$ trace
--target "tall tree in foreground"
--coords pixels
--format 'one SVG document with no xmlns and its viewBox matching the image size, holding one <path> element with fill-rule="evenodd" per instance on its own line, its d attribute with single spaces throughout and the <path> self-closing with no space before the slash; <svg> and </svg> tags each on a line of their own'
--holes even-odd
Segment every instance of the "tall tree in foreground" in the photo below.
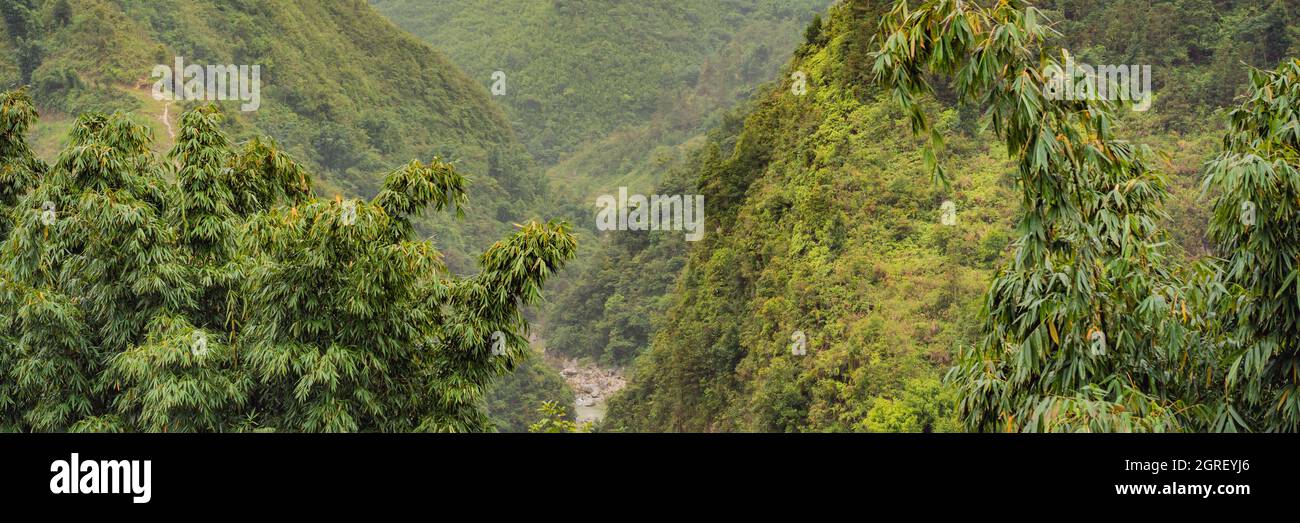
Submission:
<svg viewBox="0 0 1300 523">
<path fill-rule="evenodd" d="M 120 427 L 113 417 L 103 418 L 111 401 L 102 370 L 110 357 L 142 341 L 153 317 L 192 302 L 193 289 L 184 276 L 183 261 L 174 253 L 175 230 L 164 218 L 168 184 L 150 148 L 147 130 L 123 115 L 84 114 L 76 120 L 69 145 L 35 188 L 26 193 L 12 212 L 14 228 L 0 252 L 0 275 L 24 290 L 14 317 L 25 320 L 14 326 L 16 362 L 10 376 L 28 402 L 23 417 L 31 430 L 71 430 L 84 422 L 103 430 Z"/>
<path fill-rule="evenodd" d="M 563 225 L 531 223 L 482 254 L 482 272 L 466 280 L 451 277 L 430 241 L 416 238 L 411 219 L 430 208 L 460 210 L 465 203 L 465 180 L 447 162 L 413 163 L 388 175 L 382 192 L 371 201 L 314 198 L 309 178 L 296 163 L 261 140 L 234 150 L 219 129 L 219 115 L 208 108 L 187 112 L 168 163 L 149 151 L 149 132 L 126 115 L 82 115 L 72 131 L 71 143 L 47 174 L 26 152 L 22 134 L 36 114 L 20 93 L 0 96 L 0 144 L 4 215 L 12 226 L 0 254 L 0 430 L 77 431 L 226 431 L 260 429 L 300 431 L 490 431 L 481 396 L 494 378 L 515 368 L 528 353 L 520 333 L 527 328 L 518 308 L 539 296 L 541 284 L 575 254 L 575 241 Z"/>
<path fill-rule="evenodd" d="M 0 242 L 4 242 L 12 228 L 13 212 L 21 196 L 31 189 L 44 171 L 44 165 L 37 160 L 25 140 L 25 134 L 38 117 L 30 98 L 23 90 L 0 93 Z M 22 426 L 19 390 L 9 377 L 18 355 L 17 346 L 22 342 L 17 335 L 20 330 L 13 325 L 22 320 L 17 312 L 30 290 L 9 278 L 0 275 L 0 311 L 15 311 L 11 313 L 0 313 L 0 431 L 14 431 Z M 38 310 L 29 309 L 29 320 L 40 314 Z"/>
<path fill-rule="evenodd" d="M 948 379 L 959 389 L 961 416 L 969 429 L 1019 431 L 1168 431 L 1202 427 L 1209 415 L 1200 389 L 1214 363 L 1211 351 L 1199 351 L 1205 298 L 1198 287 L 1186 285 L 1170 270 L 1162 251 L 1158 206 L 1165 195 L 1165 180 L 1148 168 L 1149 149 L 1114 138 L 1112 116 L 1114 104 L 1104 101 L 1056 99 L 1047 95 L 1069 56 L 1064 50 L 1049 56 L 1044 43 L 1051 31 L 1037 10 L 1018 0 L 1001 1 L 990 7 L 958 0 L 928 0 L 913 8 L 901 1 L 880 23 L 881 48 L 875 55 L 874 72 L 909 114 L 916 132 L 930 131 L 921 97 L 932 92 L 929 75 L 951 78 L 957 95 L 986 110 L 995 132 L 1019 166 L 1014 178 L 1022 193 L 1022 211 L 1013 258 L 991 284 L 984 307 L 984 341 L 963 353 Z"/>
<path fill-rule="evenodd" d="M 1219 194 L 1210 231 L 1224 257 L 1217 287 L 1225 294 L 1218 302 L 1228 339 L 1226 355 L 1229 362 L 1227 384 L 1237 400 L 1225 415 L 1215 420 L 1215 429 L 1230 430 L 1242 426 L 1256 430 L 1295 432 L 1300 429 L 1300 319 L 1300 180 L 1300 61 L 1291 58 L 1274 71 L 1251 71 L 1250 90 L 1240 105 L 1230 113 L 1230 128 L 1224 142 L 1224 151 L 1206 166 L 1205 189 Z"/>
<path fill-rule="evenodd" d="M 290 160 L 262 161 L 277 153 L 265 151 L 256 139 L 236 154 L 219 128 L 221 114 L 209 107 L 184 113 L 167 168 L 175 168 L 176 191 L 166 212 L 178 231 L 178 253 L 186 262 L 186 280 L 195 288 L 195 298 L 184 310 L 171 309 L 153 318 L 145 341 L 111 357 L 103 380 L 112 384 L 116 416 L 97 423 L 86 422 L 81 428 L 99 430 L 119 425 L 149 431 L 185 431 L 249 429 L 255 420 L 242 412 L 254 387 L 249 371 L 232 355 L 245 321 L 241 288 L 249 271 L 249 259 L 239 244 L 244 221 L 255 212 L 300 201 L 310 192 L 296 164 Z"/>
</svg>

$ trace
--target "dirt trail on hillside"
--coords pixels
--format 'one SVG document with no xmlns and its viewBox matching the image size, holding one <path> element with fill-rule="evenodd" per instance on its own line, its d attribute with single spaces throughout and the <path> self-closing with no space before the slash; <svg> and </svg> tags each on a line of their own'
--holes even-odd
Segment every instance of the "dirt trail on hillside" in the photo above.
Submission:
<svg viewBox="0 0 1300 523">
<path fill-rule="evenodd" d="M 165 127 L 169 137 L 174 144 L 175 141 L 175 133 L 171 121 L 169 112 L 173 102 L 169 101 L 164 106 L 163 114 L 160 118 Z"/>
</svg>

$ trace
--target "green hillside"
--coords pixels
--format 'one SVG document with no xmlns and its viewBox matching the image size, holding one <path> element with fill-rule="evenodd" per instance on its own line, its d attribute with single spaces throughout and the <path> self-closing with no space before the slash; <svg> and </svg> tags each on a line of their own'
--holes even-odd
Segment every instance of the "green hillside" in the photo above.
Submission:
<svg viewBox="0 0 1300 523">
<path fill-rule="evenodd" d="M 638 360 L 630 387 L 611 406 L 611 429 L 709 431 L 916 430 L 950 426 L 949 409 L 933 392 L 939 388 L 937 376 L 953 346 L 973 340 L 979 295 L 1007 244 L 1014 201 L 1006 185 L 1006 165 L 981 137 L 958 134 L 950 140 L 954 178 L 950 191 L 934 184 L 902 114 L 864 79 L 872 10 L 858 4 L 840 5 L 788 69 L 807 73 L 811 84 L 807 95 L 795 95 L 787 81 L 772 85 L 753 105 L 744 123 L 716 136 L 697 164 L 699 187 L 709 204 L 710 235 L 693 247 L 676 287 L 674 301 L 648 352 Z M 957 204 L 957 226 L 941 225 L 939 212 L 945 199 Z M 797 330 L 806 335 L 807 356 L 795 356 L 789 347 Z M 958 112 L 945 112 L 944 131 L 959 130 Z"/>
<path fill-rule="evenodd" d="M 606 416 L 597 431 L 1300 431 L 1300 238 L 1300 7 L 1293 0 L 720 0 L 715 2 L 582 0 L 217 0 L 3 0 L 0 11 L 0 260 L 0 430 L 441 430 L 577 430 L 564 416 Z M 686 241 L 683 232 L 596 231 L 594 201 L 625 186 L 631 193 L 704 196 L 707 219 L 702 241 Z M 260 108 L 241 111 L 244 101 L 170 101 L 157 98 L 151 72 L 182 57 L 188 65 L 259 65 Z M 1045 66 L 1066 63 L 1150 66 L 1154 102 L 1148 112 L 1103 100 L 1052 98 Z M 485 336 L 509 330 L 506 354 Z"/>
<path fill-rule="evenodd" d="M 396 28 L 362 1 L 213 2 L 199 3 L 174 0 L 123 3 L 98 0 L 17 0 L 4 6 L 8 32 L 3 45 L 30 48 L 31 53 L 5 54 L 10 63 L 0 66 L 0 79 L 6 87 L 28 82 L 43 117 L 33 134 L 38 153 L 49 156 L 60 144 L 57 139 L 73 115 L 89 110 L 130 110 L 159 137 L 159 150 L 169 142 L 162 116 L 165 110 L 173 124 L 180 113 L 199 102 L 178 102 L 169 108 L 151 97 L 153 66 L 171 65 L 177 55 L 190 64 L 261 65 L 261 108 L 240 113 L 237 101 L 219 103 L 229 119 L 225 129 L 237 139 L 269 135 L 307 165 L 323 174 L 324 189 L 348 195 L 372 196 L 380 189 L 381 173 L 397 163 L 439 156 L 471 174 L 472 205 L 462 223 L 442 216 L 424 221 L 424 231 L 435 233 L 454 270 L 472 270 L 471 256 L 532 213 L 538 200 L 544 199 L 545 184 L 499 109 L 486 91 L 438 52 Z M 23 67 L 13 64 L 29 54 L 36 57 Z"/>
<path fill-rule="evenodd" d="M 545 175 L 557 192 L 588 202 L 623 185 L 649 190 L 671 173 L 683 173 L 683 163 L 703 139 L 703 132 L 723 120 L 728 109 L 752 95 L 755 87 L 774 75 L 798 43 L 807 20 L 826 5 L 828 0 L 802 0 L 798 2 L 550 2 L 430 2 L 377 0 L 371 3 L 390 19 L 445 52 L 485 87 L 492 87 L 496 70 L 506 72 L 506 93 L 492 98 L 503 106 L 523 140 L 543 163 L 552 164 Z M 578 221 L 582 252 L 571 268 L 554 282 L 551 302 L 539 310 L 548 350 L 608 365 L 625 365 L 649 336 L 651 316 L 636 299 L 607 301 L 610 294 L 590 287 L 591 282 L 618 279 L 621 268 L 608 262 L 606 242 L 643 241 L 636 238 L 602 238 L 582 229 L 593 225 L 586 219 Z M 493 400 L 494 407 L 528 404 L 531 393 L 517 387 L 530 381 L 539 388 L 551 379 L 528 380 L 529 372 L 508 377 Z M 655 266 L 656 285 L 637 290 L 649 299 L 663 298 L 681 265 L 676 261 L 670 266 Z M 657 254 L 681 253 L 679 248 L 651 249 Z M 630 332 L 633 339 L 612 339 Z"/>
<path fill-rule="evenodd" d="M 418 0 L 370 0 L 375 7 L 399 25 L 445 52 L 478 83 L 489 87 L 497 70 L 505 73 L 506 94 L 498 97 L 527 147 L 545 165 L 555 164 L 590 142 L 604 139 L 630 125 L 640 125 L 657 115 L 661 118 L 693 119 L 712 111 L 695 101 L 714 92 L 735 93 L 761 80 L 786 53 L 801 24 L 828 4 L 827 0 L 782 0 L 694 2 L 671 0 L 624 2 L 605 0 L 511 0 L 496 2 L 465 0 L 426 2 Z M 736 75 L 718 75 L 722 67 Z"/>
<path fill-rule="evenodd" d="M 774 77 L 801 40 L 808 21 L 829 2 L 825 0 L 790 2 L 513 2 L 501 3 L 382 0 L 371 2 L 394 21 L 442 49 L 477 80 L 490 87 L 495 70 L 508 71 L 507 93 L 494 98 L 504 105 L 521 136 L 549 167 L 546 178 L 560 191 L 589 202 L 624 185 L 645 193 L 668 178 L 692 178 L 686 163 L 706 140 L 706 130 L 725 124 L 729 110 L 755 94 L 755 87 Z M 670 238 L 594 237 L 582 242 L 583 254 L 556 284 L 555 300 L 545 309 L 547 346 L 558 352 L 616 365 L 625 365 L 646 342 L 652 317 L 664 310 L 644 303 L 662 298 L 681 266 L 680 261 L 650 267 L 656 281 L 635 289 L 627 289 L 611 300 L 610 281 L 639 279 L 603 253 L 610 243 L 636 245 L 663 240 L 668 243 L 648 249 L 647 256 L 680 258 L 681 242 Z"/>
<path fill-rule="evenodd" d="M 572 319 L 606 327 L 606 357 L 640 353 L 629 387 L 611 403 L 607 430 L 696 431 L 899 431 L 957 430 L 955 392 L 940 380 L 961 348 L 976 345 L 981 337 L 981 305 L 990 281 L 1009 253 L 1020 202 L 1007 153 L 970 108 L 949 103 L 952 93 L 940 85 L 938 102 L 926 102 L 946 146 L 941 160 L 952 186 L 935 183 L 922 156 L 923 139 L 913 137 L 907 118 L 889 92 L 877 88 L 871 73 L 878 21 L 894 2 L 860 0 L 838 3 L 775 83 L 743 111 L 743 124 L 721 125 L 695 154 L 681 179 L 709 201 L 709 235 L 680 258 L 657 245 L 674 240 L 656 232 L 647 240 L 630 240 L 604 256 L 604 267 L 623 267 L 582 283 L 590 293 L 574 303 Z M 1119 114 L 1124 134 L 1149 142 L 1164 154 L 1161 170 L 1172 174 L 1165 229 L 1183 248 L 1174 254 L 1193 258 L 1208 253 L 1209 202 L 1199 196 L 1201 166 L 1217 154 L 1227 118 L 1205 118 L 1246 89 L 1244 62 L 1271 68 L 1284 53 L 1296 54 L 1295 11 L 1276 1 L 1223 3 L 1173 0 L 1165 2 L 1045 2 L 1044 12 L 1059 21 L 1060 44 L 1083 50 L 1081 60 L 1147 63 L 1156 56 L 1157 105 L 1148 113 Z M 1172 20 L 1118 37 L 1121 25 L 1141 22 L 1123 14 L 1129 6 L 1157 18 L 1172 11 L 1205 18 L 1195 31 Z M 811 83 L 807 96 L 794 96 L 788 79 L 793 70 L 807 72 Z M 1278 25 L 1287 28 L 1266 38 L 1246 37 L 1235 28 Z M 642 269 L 685 265 L 673 285 L 665 285 L 660 272 Z M 792 335 L 799 330 L 806 336 L 807 356 L 792 355 Z M 956 225 L 941 225 L 941 204 L 955 202 Z M 1132 42 L 1126 47 L 1102 47 L 1099 42 Z M 648 349 L 635 343 L 648 332 Z M 631 321 L 667 307 L 667 313 Z"/>
<path fill-rule="evenodd" d="M 1166 168 L 1174 174 L 1168 221 L 1175 240 L 1194 256 L 1204 255 L 1209 247 L 1204 233 L 1209 211 L 1200 195 L 1198 172 L 1221 138 L 1222 119 L 1197 117 L 1222 107 L 1241 90 L 1242 61 L 1264 67 L 1283 49 L 1296 46 L 1295 26 L 1277 22 L 1289 16 L 1278 2 L 1241 2 L 1225 14 L 1205 2 L 1096 2 L 1060 1 L 1040 4 L 1061 30 L 1061 43 L 1077 51 L 1081 63 L 1151 63 L 1154 68 L 1153 88 L 1158 92 L 1158 108 L 1147 113 L 1123 115 L 1129 128 L 1169 155 Z M 685 260 L 683 243 L 673 235 L 653 235 L 612 237 L 613 252 L 601 252 L 606 243 L 586 242 L 588 252 L 571 273 L 596 276 L 558 282 L 559 294 L 547 327 L 552 345 L 565 352 L 623 365 L 644 349 L 672 299 L 669 291 Z M 692 132 L 678 142 L 658 140 L 664 127 L 648 124 L 611 135 L 580 150 L 549 170 L 550 177 L 589 195 L 623 185 L 644 189 L 671 176 L 660 189 L 681 192 L 694 185 L 700 165 L 688 159 L 707 150 L 704 132 Z M 728 115 L 719 103 L 712 116 L 704 119 L 717 141 L 728 139 L 747 114 L 744 107 Z M 1158 21 L 1153 30 L 1131 35 L 1120 30 L 1133 22 L 1121 13 L 1138 13 Z M 1200 29 L 1193 30 L 1169 21 L 1167 13 L 1181 10 L 1196 16 Z M 978 127 L 973 109 L 965 108 L 961 114 L 967 132 Z M 719 63 L 735 65 L 744 61 L 734 57 Z M 1258 28 L 1276 26 L 1284 29 L 1259 33 Z M 645 267 L 645 271 L 627 271 L 626 267 Z M 704 82 L 700 85 L 718 85 L 726 82 Z M 785 45 L 792 49 L 802 39 Z"/>
</svg>

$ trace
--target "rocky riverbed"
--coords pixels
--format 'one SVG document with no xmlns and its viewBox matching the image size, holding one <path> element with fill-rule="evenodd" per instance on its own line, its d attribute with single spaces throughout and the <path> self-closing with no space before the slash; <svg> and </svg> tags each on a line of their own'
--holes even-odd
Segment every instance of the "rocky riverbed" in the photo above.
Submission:
<svg viewBox="0 0 1300 523">
<path fill-rule="evenodd" d="M 607 399 L 627 384 L 620 369 L 602 367 L 594 364 L 581 362 L 577 360 L 556 357 L 552 362 L 575 394 L 577 417 L 578 422 L 598 422 L 604 417 Z"/>
</svg>

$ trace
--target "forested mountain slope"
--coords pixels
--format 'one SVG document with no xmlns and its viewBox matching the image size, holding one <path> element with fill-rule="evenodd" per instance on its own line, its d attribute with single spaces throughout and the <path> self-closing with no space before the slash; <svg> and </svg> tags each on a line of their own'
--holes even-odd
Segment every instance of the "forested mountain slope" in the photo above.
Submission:
<svg viewBox="0 0 1300 523">
<path fill-rule="evenodd" d="M 493 97 L 504 106 L 522 137 L 549 167 L 546 175 L 556 190 L 592 203 L 597 195 L 615 193 L 621 185 L 643 193 L 663 183 L 686 188 L 680 181 L 694 177 L 688 165 L 709 128 L 727 125 L 728 112 L 755 93 L 755 87 L 771 79 L 802 40 L 807 21 L 828 4 L 828 0 L 689 2 L 659 0 L 633 3 L 596 0 L 553 2 L 423 2 L 416 0 L 372 0 L 373 4 L 395 22 L 443 50 L 486 87 L 493 83 L 492 74 L 499 70 L 507 74 L 505 94 Z M 582 255 L 555 285 L 552 302 L 545 310 L 547 350 L 623 366 L 645 345 L 653 319 L 663 308 L 650 303 L 662 299 L 682 263 L 657 264 L 644 271 L 626 271 L 638 263 L 612 265 L 603 253 L 609 242 L 638 245 L 660 241 L 669 242 L 650 249 L 657 258 L 681 258 L 680 238 L 614 235 L 581 242 Z M 636 278 L 642 273 L 654 275 L 655 282 L 612 298 L 611 280 Z M 587 218 L 579 226 L 594 225 Z"/>
<path fill-rule="evenodd" d="M 950 191 L 934 184 L 926 172 L 920 151 L 901 114 L 866 78 L 871 24 L 879 9 L 859 2 L 836 6 L 783 76 L 800 70 L 810 78 L 807 93 L 799 96 L 789 80 L 772 85 L 757 101 L 734 137 L 718 136 L 699 159 L 699 188 L 709 203 L 709 236 L 691 248 L 672 306 L 649 351 L 638 360 L 630 388 L 611 406 L 611 429 L 714 431 L 739 430 L 927 430 L 951 425 L 939 396 L 937 374 L 953 346 L 973 340 L 978 296 L 1007 243 L 1014 201 L 1005 184 L 1006 163 L 980 137 L 959 134 L 950 141 L 955 175 Z M 956 225 L 941 224 L 941 207 L 946 200 L 956 203 Z M 944 131 L 959 131 L 957 111 L 946 112 Z M 792 353 L 799 332 L 806 341 L 806 356 Z"/>
<path fill-rule="evenodd" d="M 476 81 L 486 86 L 495 83 L 494 72 L 505 73 L 505 93 L 499 98 L 529 149 L 542 164 L 554 164 L 586 142 L 601 139 L 629 124 L 639 124 L 675 106 L 692 105 L 691 87 L 706 83 L 708 89 L 729 92 L 746 87 L 742 78 L 711 77 L 705 60 L 731 46 L 740 48 L 727 61 L 755 81 L 789 51 L 780 44 L 795 36 L 802 21 L 826 6 L 828 0 L 728 0 L 709 2 L 666 0 L 627 2 L 604 0 L 507 0 L 503 1 L 447 0 L 430 3 L 418 0 L 370 0 L 375 7 L 399 25 L 444 51 Z M 699 109 L 692 108 L 678 118 L 693 118 Z"/>
<path fill-rule="evenodd" d="M 1019 202 L 1005 150 L 989 132 L 981 131 L 976 111 L 940 101 L 929 106 L 947 148 L 941 161 L 952 178 L 951 189 L 934 183 L 923 162 L 921 145 L 892 96 L 874 85 L 870 52 L 881 44 L 872 40 L 881 16 L 894 2 L 857 0 L 836 4 L 823 27 L 808 30 L 808 41 L 779 79 L 745 112 L 744 125 L 722 125 L 694 156 L 695 187 L 707 196 L 710 234 L 679 261 L 641 241 L 627 241 L 604 257 L 606 268 L 649 261 L 661 267 L 685 264 L 668 296 L 638 296 L 640 305 L 671 303 L 667 314 L 653 322 L 651 348 L 639 358 L 628 389 L 612 402 L 606 430 L 718 431 L 954 430 L 953 391 L 939 381 L 958 349 L 979 342 L 981 300 L 992 276 L 1009 251 Z M 1092 63 L 1155 63 L 1156 104 L 1149 113 L 1120 114 L 1124 135 L 1148 141 L 1166 156 L 1160 168 L 1172 175 L 1165 227 L 1192 257 L 1205 254 L 1211 203 L 1199 197 L 1201 164 L 1217 155 L 1227 118 L 1207 118 L 1247 87 L 1245 63 L 1272 68 L 1280 56 L 1296 54 L 1295 9 L 1282 1 L 1216 2 L 1189 0 L 1146 2 L 1062 2 L 1041 5 L 1063 34 L 1058 41 Z M 660 285 L 660 274 L 606 271 L 584 285 L 609 298 Z M 805 71 L 811 80 L 806 97 L 791 93 L 791 73 Z M 1204 18 L 1196 31 L 1160 17 L 1172 12 Z M 1136 4 L 1153 18 L 1145 25 L 1114 4 Z M 943 202 L 955 203 L 955 226 L 942 225 Z M 806 339 L 807 356 L 792 355 L 796 330 Z M 607 323 L 612 316 L 588 307 L 585 313 Z M 1244 32 L 1246 27 L 1278 27 L 1272 32 Z"/>
<path fill-rule="evenodd" d="M 1055 23 L 1062 45 L 1074 52 L 1079 63 L 1152 65 L 1153 87 L 1158 93 L 1158 105 L 1151 114 L 1162 130 L 1188 130 L 1207 123 L 1203 113 L 1228 106 L 1245 88 L 1243 63 L 1254 67 L 1273 68 L 1286 57 L 1295 56 L 1300 49 L 1300 4 L 1287 0 L 1046 0 L 1036 3 Z"/>
<path fill-rule="evenodd" d="M 178 102 L 169 107 L 151 97 L 153 67 L 183 57 L 187 64 L 261 65 L 261 108 L 241 113 L 237 102 L 222 102 L 227 130 L 237 139 L 261 135 L 271 136 L 304 163 L 324 175 L 323 188 L 347 195 L 371 196 L 379 190 L 381 174 L 396 164 L 439 156 L 471 175 L 471 201 L 466 220 L 454 224 L 452 217 L 439 216 L 423 222 L 425 232 L 436 232 L 454 270 L 472 270 L 472 255 L 512 228 L 509 223 L 530 216 L 545 184 L 501 112 L 484 89 L 436 51 L 395 27 L 361 0 L 254 2 L 232 0 L 200 3 L 177 0 L 122 2 L 103 0 L 14 0 L 3 4 L 6 37 L 1 44 L 19 52 L 0 55 L 0 86 L 28 85 L 43 117 L 33 137 L 38 154 L 52 154 L 75 114 L 90 110 L 128 110 L 143 116 L 136 119 L 151 128 L 163 150 L 171 139 L 162 120 L 165 112 L 173 126 L 182 110 L 205 102 Z"/>
</svg>

